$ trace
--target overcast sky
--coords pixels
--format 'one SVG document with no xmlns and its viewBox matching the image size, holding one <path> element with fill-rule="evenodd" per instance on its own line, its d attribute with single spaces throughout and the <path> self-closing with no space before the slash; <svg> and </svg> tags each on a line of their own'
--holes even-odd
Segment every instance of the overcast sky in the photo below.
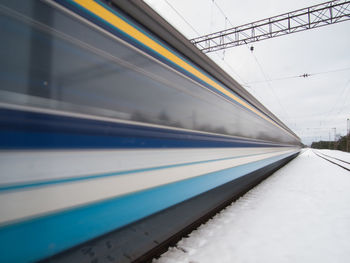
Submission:
<svg viewBox="0 0 350 263">
<path fill-rule="evenodd" d="M 350 20 L 341 23 L 287 35 L 225 50 L 206 54 L 211 58 L 259 100 L 299 136 L 305 144 L 309 144 L 313 141 L 334 139 L 334 127 L 338 135 L 346 135 L 346 121 L 350 116 Z M 283 1 L 279 0 L 242 0 L 146 0 L 147 3 L 183 34 L 189 39 L 210 33 L 229 28 L 232 24 L 236 26 L 277 15 L 324 2 L 325 1 L 307 0 Z M 275 79 L 293 76 L 298 76 L 305 73 L 315 75 L 305 78 L 296 78 L 280 80 Z M 194 28 L 192 28 L 173 10 L 175 9 Z M 329 73 L 316 74 L 340 69 L 345 70 Z M 251 45 L 255 46 L 253 53 L 248 49 Z M 223 15 L 219 8 L 224 12 L 227 18 Z M 266 78 L 272 81 L 267 82 Z"/>
</svg>

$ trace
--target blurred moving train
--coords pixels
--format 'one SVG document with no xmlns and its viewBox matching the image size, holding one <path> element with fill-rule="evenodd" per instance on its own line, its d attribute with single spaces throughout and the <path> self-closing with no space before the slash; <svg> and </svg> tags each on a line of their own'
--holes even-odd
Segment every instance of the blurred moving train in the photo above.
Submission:
<svg viewBox="0 0 350 263">
<path fill-rule="evenodd" d="M 247 177 L 257 171 L 265 171 L 290 159 L 299 152 L 300 139 L 278 119 L 222 70 L 144 3 L 139 1 L 66 0 L 1 0 L 0 83 L 0 162 L 1 166 L 0 185 L 0 262 L 29 262 L 45 259 L 90 240 L 141 221 L 154 234 L 161 236 L 160 242 L 142 241 L 140 236 L 124 238 L 130 241 L 118 248 L 131 261 L 172 235 L 176 231 L 219 204 L 232 193 L 231 183 Z M 156 223 L 144 223 L 155 215 L 160 216 L 175 208 L 177 212 Z"/>
</svg>

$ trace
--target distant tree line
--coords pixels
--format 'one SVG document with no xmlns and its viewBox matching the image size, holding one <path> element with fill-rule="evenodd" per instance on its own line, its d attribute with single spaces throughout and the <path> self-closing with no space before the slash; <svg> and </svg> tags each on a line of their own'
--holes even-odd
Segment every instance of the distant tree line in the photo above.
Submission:
<svg viewBox="0 0 350 263">
<path fill-rule="evenodd" d="M 347 139 L 349 139 L 350 140 L 350 134 L 346 135 L 348 136 L 342 136 L 337 140 L 335 142 L 333 141 L 322 141 L 314 142 L 311 144 L 311 148 L 320 149 L 334 149 L 343 151 L 350 151 L 350 141 L 349 142 L 349 149 L 347 150 Z"/>
</svg>

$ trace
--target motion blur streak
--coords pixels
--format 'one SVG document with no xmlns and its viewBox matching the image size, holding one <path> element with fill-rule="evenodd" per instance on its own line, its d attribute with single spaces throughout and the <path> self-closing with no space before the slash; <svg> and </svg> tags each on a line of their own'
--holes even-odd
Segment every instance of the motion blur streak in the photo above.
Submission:
<svg viewBox="0 0 350 263">
<path fill-rule="evenodd" d="M 41 0 L 16 1 L 3 0 L 0 5 L 1 37 L 0 52 L 0 162 L 2 169 L 0 180 L 0 251 L 3 262 L 35 261 L 47 258 L 92 239 L 126 226 L 210 191 L 265 167 L 281 163 L 299 152 L 300 139 L 231 78 L 223 74 L 213 62 L 195 63 L 196 59 L 207 59 L 203 54 L 194 52 L 189 56 L 183 55 L 184 51 L 155 34 L 155 29 L 144 25 L 115 2 L 101 1 Z M 124 1 L 127 8 L 138 8 L 158 26 L 162 20 L 142 2 Z M 162 232 L 165 239 L 174 233 Z M 168 28 L 169 35 L 176 33 L 175 29 Z M 186 44 L 187 40 L 175 39 Z M 146 251 L 138 251 L 138 256 Z M 211 66 L 212 72 L 205 69 Z"/>
</svg>

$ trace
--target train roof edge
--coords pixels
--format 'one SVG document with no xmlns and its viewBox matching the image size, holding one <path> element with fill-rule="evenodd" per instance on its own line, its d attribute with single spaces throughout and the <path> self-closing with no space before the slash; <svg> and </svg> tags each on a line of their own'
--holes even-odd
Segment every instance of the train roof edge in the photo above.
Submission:
<svg viewBox="0 0 350 263">
<path fill-rule="evenodd" d="M 116 7 L 122 11 L 149 31 L 160 39 L 165 42 L 178 52 L 204 70 L 220 82 L 246 100 L 255 107 L 271 118 L 288 131 L 300 140 L 299 136 L 297 135 L 278 118 L 252 95 L 218 65 L 194 45 L 183 35 L 147 4 L 141 0 L 103 0 L 112 6 Z"/>
</svg>

